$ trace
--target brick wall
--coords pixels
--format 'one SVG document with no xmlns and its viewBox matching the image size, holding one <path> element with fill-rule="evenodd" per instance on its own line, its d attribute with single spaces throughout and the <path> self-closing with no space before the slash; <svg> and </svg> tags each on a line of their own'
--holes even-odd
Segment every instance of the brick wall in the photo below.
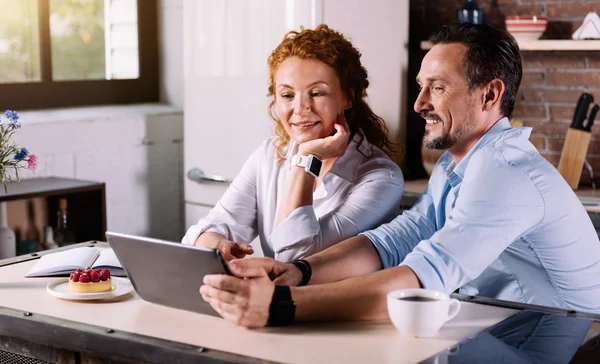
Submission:
<svg viewBox="0 0 600 364">
<path fill-rule="evenodd" d="M 513 117 L 524 121 L 524 125 L 533 127 L 531 141 L 550 162 L 557 166 L 564 141 L 564 137 L 573 115 L 575 106 L 581 92 L 587 91 L 594 95 L 596 102 L 600 104 L 600 49 L 596 52 L 578 52 L 566 51 L 558 52 L 536 51 L 523 52 L 524 65 L 524 74 Z M 484 9 L 486 23 L 496 27 L 504 28 L 504 17 L 512 15 L 541 15 L 548 17 L 549 25 L 542 38 L 555 39 L 570 39 L 571 35 L 581 24 L 586 14 L 591 11 L 600 12 L 600 0 L 477 0 L 478 5 Z M 411 0 L 409 81 L 416 76 L 424 52 L 419 50 L 419 41 L 425 39 L 441 25 L 455 22 L 458 9 L 465 1 L 433 0 Z M 420 154 L 417 150 L 423 131 L 423 123 L 418 121 L 418 116 L 412 115 L 408 125 L 409 142 L 407 146 L 407 165 L 409 177 L 417 178 L 422 177 L 422 171 L 419 167 Z M 595 179 L 600 179 L 600 119 L 592 129 L 592 140 L 587 157 L 594 170 Z M 411 109 L 417 94 L 415 86 L 409 85 L 409 105 Z M 585 170 L 582 174 L 582 184 L 590 184 L 589 173 Z"/>
</svg>

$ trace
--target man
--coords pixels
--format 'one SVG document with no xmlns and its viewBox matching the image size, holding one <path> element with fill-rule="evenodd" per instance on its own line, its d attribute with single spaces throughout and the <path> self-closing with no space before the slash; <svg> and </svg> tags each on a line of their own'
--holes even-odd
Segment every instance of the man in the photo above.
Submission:
<svg viewBox="0 0 600 364">
<path fill-rule="evenodd" d="M 522 67 L 518 45 L 508 33 L 487 26 L 464 24 L 445 27 L 430 39 L 434 45 L 424 58 L 417 79 L 421 89 L 413 108 L 427 121 L 424 143 L 431 148 L 447 150 L 435 166 L 427 188 L 413 208 L 389 223 L 338 244 L 303 261 L 285 264 L 269 259 L 233 260 L 229 265 L 233 276 L 213 275 L 205 277 L 200 293 L 223 317 L 246 327 L 287 324 L 293 321 L 381 319 L 387 317 L 386 294 L 394 289 L 422 287 L 451 293 L 458 288 L 465 294 L 600 313 L 600 242 L 585 209 L 561 176 L 538 152 L 528 140 L 531 130 L 527 128 L 511 129 L 507 117 L 511 114 L 522 74 Z M 288 288 L 306 282 L 309 278 L 310 286 Z"/>
</svg>

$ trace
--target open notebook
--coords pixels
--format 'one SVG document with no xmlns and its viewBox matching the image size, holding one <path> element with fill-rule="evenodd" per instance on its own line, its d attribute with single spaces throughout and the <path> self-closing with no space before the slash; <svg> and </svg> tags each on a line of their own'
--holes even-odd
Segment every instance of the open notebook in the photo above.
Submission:
<svg viewBox="0 0 600 364">
<path fill-rule="evenodd" d="M 67 275 L 77 269 L 108 269 L 113 276 L 126 276 L 126 274 L 112 249 L 101 249 L 94 247 L 81 247 L 53 253 L 47 254 L 41 257 L 37 263 L 25 274 L 25 277 L 38 277 Z"/>
</svg>

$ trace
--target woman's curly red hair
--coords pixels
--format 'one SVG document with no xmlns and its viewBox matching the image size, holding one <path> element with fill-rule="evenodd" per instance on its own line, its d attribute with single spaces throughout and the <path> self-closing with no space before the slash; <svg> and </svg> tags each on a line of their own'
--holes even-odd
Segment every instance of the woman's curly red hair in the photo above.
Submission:
<svg viewBox="0 0 600 364">
<path fill-rule="evenodd" d="M 383 119 L 374 113 L 365 100 L 369 84 L 367 71 L 360 62 L 361 53 L 340 33 L 331 29 L 326 25 L 319 25 L 315 30 L 300 28 L 300 31 L 288 31 L 281 42 L 268 58 L 270 73 L 268 92 L 268 96 L 273 97 L 268 107 L 269 115 L 277 123 L 275 132 L 279 138 L 275 145 L 280 159 L 285 159 L 285 147 L 289 144 L 290 137 L 285 130 L 282 123 L 272 111 L 276 101 L 275 94 L 275 73 L 283 61 L 290 57 L 297 57 L 303 59 L 313 59 L 323 62 L 334 69 L 339 79 L 342 90 L 352 105 L 346 114 L 351 135 L 359 132 L 371 143 L 380 148 L 390 155 L 394 152 L 394 145 L 389 139 L 386 125 Z"/>
</svg>

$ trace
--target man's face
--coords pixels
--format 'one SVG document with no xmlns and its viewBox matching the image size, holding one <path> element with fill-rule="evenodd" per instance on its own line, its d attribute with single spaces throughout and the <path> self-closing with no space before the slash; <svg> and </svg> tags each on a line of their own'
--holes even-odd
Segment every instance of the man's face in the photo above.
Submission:
<svg viewBox="0 0 600 364">
<path fill-rule="evenodd" d="M 419 95 L 414 105 L 414 110 L 426 120 L 426 130 L 423 140 L 425 146 L 431 149 L 445 149 L 460 148 L 472 138 L 480 115 L 476 110 L 481 103 L 478 99 L 480 92 L 470 92 L 466 78 L 462 68 L 467 49 L 463 44 L 440 44 L 434 46 L 423 59 L 417 79 L 420 89 Z"/>
</svg>

